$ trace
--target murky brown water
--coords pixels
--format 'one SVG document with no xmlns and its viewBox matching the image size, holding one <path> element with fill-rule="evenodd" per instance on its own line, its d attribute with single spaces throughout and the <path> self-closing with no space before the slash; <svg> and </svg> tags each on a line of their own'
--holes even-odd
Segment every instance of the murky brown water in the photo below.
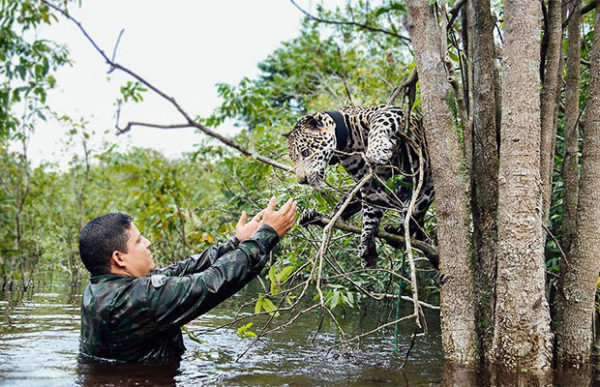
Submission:
<svg viewBox="0 0 600 387">
<path fill-rule="evenodd" d="M 81 289 L 74 289 L 60 279 L 38 286 L 26 294 L 16 292 L 0 294 L 0 385 L 81 386 L 103 385 L 114 386 L 147 385 L 259 385 L 263 386 L 302 385 L 376 386 L 382 385 L 418 386 L 441 385 L 468 386 L 493 385 L 559 385 L 563 386 L 596 385 L 591 372 L 562 373 L 542 380 L 528 374 L 501 376 L 466 369 L 456 369 L 443 364 L 439 336 L 439 322 L 434 314 L 428 315 L 429 335 L 418 339 L 405 366 L 401 369 L 413 330 L 410 325 L 400 328 L 396 346 L 394 329 L 380 332 L 343 352 L 338 349 L 329 350 L 336 339 L 335 328 L 326 322 L 316 335 L 320 319 L 317 315 L 302 317 L 284 331 L 261 339 L 240 359 L 236 360 L 252 341 L 237 337 L 235 328 L 226 328 L 200 334 L 203 343 L 192 341 L 184 334 L 187 350 L 179 363 L 158 365 L 109 364 L 79 359 L 77 355 L 80 320 L 79 308 Z M 348 311 L 345 316 L 340 315 L 340 321 L 348 337 L 364 332 L 378 325 L 378 318 L 387 318 L 391 309 L 373 307 L 365 311 Z M 239 306 L 247 298 L 240 294 L 187 326 L 191 331 L 200 332 L 232 320 Z M 255 320 L 254 331 L 260 330 L 261 322 Z"/>
</svg>

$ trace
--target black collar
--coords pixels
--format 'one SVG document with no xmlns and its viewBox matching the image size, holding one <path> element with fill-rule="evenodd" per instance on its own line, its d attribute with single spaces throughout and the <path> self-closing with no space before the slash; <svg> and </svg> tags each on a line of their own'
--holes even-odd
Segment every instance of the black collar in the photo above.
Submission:
<svg viewBox="0 0 600 387">
<path fill-rule="evenodd" d="M 334 121 L 336 125 L 335 129 L 335 133 L 337 145 L 337 150 L 344 150 L 347 144 L 349 135 L 349 131 L 344 119 L 343 115 L 338 111 L 326 111 L 324 112 L 331 116 Z"/>
</svg>

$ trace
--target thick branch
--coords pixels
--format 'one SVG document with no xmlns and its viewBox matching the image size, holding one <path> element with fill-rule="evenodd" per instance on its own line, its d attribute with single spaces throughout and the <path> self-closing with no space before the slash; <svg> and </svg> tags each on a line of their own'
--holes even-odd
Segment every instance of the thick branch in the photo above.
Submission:
<svg viewBox="0 0 600 387">
<path fill-rule="evenodd" d="M 422 241 L 412 239 L 411 242 L 416 249 L 420 250 L 430 258 L 440 259 L 439 258 L 437 249 Z M 379 230 L 376 236 L 387 241 L 394 245 L 405 244 L 405 237 Z M 335 224 L 334 227 L 340 230 L 350 232 L 357 234 L 361 234 L 361 228 L 350 224 L 340 219 L 338 219 Z M 325 226 L 329 224 L 330 220 L 321 216 L 316 216 L 313 221 L 311 218 L 311 225 Z"/>
<path fill-rule="evenodd" d="M 454 22 L 457 17 L 460 10 L 465 3 L 465 0 L 458 0 L 450 10 L 449 13 L 451 16 L 447 26 L 447 30 L 448 30 L 452 27 Z"/>
</svg>

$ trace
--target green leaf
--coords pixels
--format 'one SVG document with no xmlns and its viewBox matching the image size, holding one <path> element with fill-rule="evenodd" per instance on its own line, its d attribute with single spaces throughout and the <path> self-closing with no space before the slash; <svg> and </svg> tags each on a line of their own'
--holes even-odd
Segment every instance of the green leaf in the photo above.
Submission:
<svg viewBox="0 0 600 387">
<path fill-rule="evenodd" d="M 262 306 L 265 311 L 272 315 L 273 315 L 272 311 L 276 311 L 277 308 L 270 299 L 266 298 L 264 298 L 263 301 Z M 275 315 L 273 316 L 277 317 L 279 316 L 279 312 L 275 312 Z"/>
<path fill-rule="evenodd" d="M 243 339 L 244 338 L 257 337 L 256 333 L 248 330 L 253 324 L 252 322 L 248 322 L 250 323 L 244 325 L 239 328 L 238 327 L 237 336 Z"/>
<path fill-rule="evenodd" d="M 254 313 L 256 314 L 260 313 L 261 308 L 262 304 L 263 297 L 264 296 L 260 295 L 255 305 Z"/>
<path fill-rule="evenodd" d="M 276 281 L 280 283 L 281 283 L 285 282 L 293 271 L 295 267 L 290 265 L 285 267 L 275 276 Z"/>
</svg>

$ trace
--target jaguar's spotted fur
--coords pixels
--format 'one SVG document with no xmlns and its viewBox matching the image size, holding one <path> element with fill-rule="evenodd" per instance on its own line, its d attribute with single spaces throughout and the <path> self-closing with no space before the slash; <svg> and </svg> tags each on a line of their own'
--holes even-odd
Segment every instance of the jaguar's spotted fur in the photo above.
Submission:
<svg viewBox="0 0 600 387">
<path fill-rule="evenodd" d="M 357 183 L 369 172 L 370 168 L 377 168 L 378 174 L 382 182 L 399 173 L 404 175 L 403 181 L 392 195 L 387 194 L 379 179 L 375 179 L 363 186 L 358 197 L 347 208 L 342 217 L 346 219 L 362 208 L 362 230 L 359 255 L 363 266 L 371 266 L 375 264 L 377 255 L 374 237 L 386 208 L 394 207 L 404 212 L 412 196 L 412 181 L 419 168 L 418 147 L 421 148 L 424 159 L 424 180 L 411 219 L 410 229 L 415 237 L 422 237 L 424 217 L 433 199 L 433 188 L 421 121 L 413 116 L 406 126 L 404 111 L 397 107 L 386 105 L 369 107 L 346 107 L 336 111 L 319 112 L 302 118 L 298 121 L 288 136 L 289 154 L 295 165 L 297 179 L 299 183 L 318 187 L 323 181 L 326 168 L 328 164 L 340 163 Z M 301 215 L 301 223 L 306 224 L 318 213 L 310 211 Z"/>
</svg>

